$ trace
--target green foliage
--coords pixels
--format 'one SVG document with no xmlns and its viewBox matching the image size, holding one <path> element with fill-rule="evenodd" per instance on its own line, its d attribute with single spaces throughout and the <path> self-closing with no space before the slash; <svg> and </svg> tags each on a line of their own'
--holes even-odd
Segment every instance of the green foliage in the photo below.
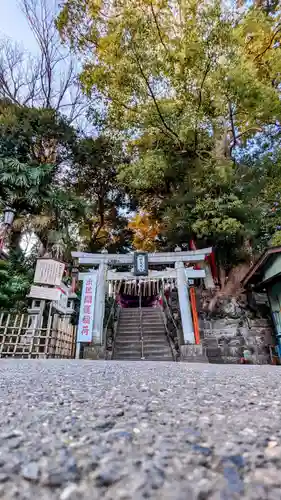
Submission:
<svg viewBox="0 0 281 500">
<path fill-rule="evenodd" d="M 281 134 L 281 3 L 274 0 L 245 2 L 234 7 L 219 0 L 204 2 L 200 0 L 124 0 L 108 4 L 107 0 L 66 0 L 56 24 L 63 38 L 81 53 L 84 64 L 80 77 L 85 90 L 91 99 L 88 117 L 94 121 L 96 137 L 82 135 L 54 110 L 19 107 L 5 100 L 0 101 L 0 206 L 11 205 L 18 211 L 10 241 L 10 248 L 18 248 L 21 234 L 25 231 L 35 233 L 44 249 L 52 252 L 61 258 L 70 259 L 71 250 L 78 247 L 86 251 L 98 251 L 105 247 L 110 251 L 122 252 L 132 248 L 132 243 L 151 249 L 157 240 L 157 248 L 172 249 L 178 244 L 187 246 L 191 238 L 200 247 L 214 245 L 219 262 L 228 268 L 269 244 L 279 244 L 281 231 L 281 165 L 279 152 Z M 19 271 L 9 289 L 24 289 L 25 274 Z M 150 216 L 146 222 L 138 218 L 144 212 Z"/>
<path fill-rule="evenodd" d="M 82 197 L 84 201 L 84 213 L 80 216 L 78 229 L 82 245 L 92 251 L 97 251 L 105 246 L 113 252 L 129 245 L 129 231 L 126 230 L 127 220 L 124 214 L 129 204 L 129 199 L 118 180 L 118 165 L 124 162 L 125 158 L 121 145 L 106 136 L 101 136 L 95 139 L 85 138 L 78 141 L 73 149 L 72 167 L 67 178 L 70 190 L 78 196 Z"/>
<path fill-rule="evenodd" d="M 8 260 L 0 260 L 0 310 L 24 311 L 27 306 L 27 301 L 26 296 L 29 292 L 33 276 L 33 267 L 31 262 L 24 258 L 23 254 L 20 252 L 10 252 Z"/>
<path fill-rule="evenodd" d="M 38 210 L 38 205 L 42 204 L 42 199 L 48 196 L 49 187 L 52 181 L 52 175 L 54 172 L 54 166 L 47 164 L 37 166 L 33 166 L 20 162 L 15 158 L 0 158 L 0 200 L 3 207 L 8 206 L 12 206 L 18 214 L 25 212 L 30 212 Z"/>
<path fill-rule="evenodd" d="M 1 158 L 16 158 L 19 162 L 35 166 L 47 164 L 51 164 L 57 167 L 69 157 L 69 148 L 73 143 L 75 139 L 75 132 L 73 128 L 69 126 L 67 120 L 52 109 L 45 109 L 31 108 L 24 106 L 17 106 L 2 99 L 0 102 L 0 154 Z"/>
</svg>

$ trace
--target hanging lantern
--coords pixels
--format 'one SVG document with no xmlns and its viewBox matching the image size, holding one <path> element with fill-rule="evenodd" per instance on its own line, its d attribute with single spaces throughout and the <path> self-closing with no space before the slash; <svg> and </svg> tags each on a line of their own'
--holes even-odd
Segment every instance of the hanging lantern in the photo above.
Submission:
<svg viewBox="0 0 281 500">
<path fill-rule="evenodd" d="M 16 211 L 12 208 L 10 207 L 6 207 L 3 212 L 4 214 L 4 221 L 3 221 L 5 225 L 11 227 L 13 223 Z"/>
</svg>

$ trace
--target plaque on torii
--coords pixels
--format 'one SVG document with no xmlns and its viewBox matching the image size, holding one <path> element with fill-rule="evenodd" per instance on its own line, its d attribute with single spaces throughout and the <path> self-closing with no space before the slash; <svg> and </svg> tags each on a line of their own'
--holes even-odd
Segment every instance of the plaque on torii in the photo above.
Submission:
<svg viewBox="0 0 281 500">
<path fill-rule="evenodd" d="M 145 252 L 135 252 L 134 255 L 134 275 L 137 276 L 148 276 L 149 272 L 148 265 L 148 254 Z"/>
</svg>

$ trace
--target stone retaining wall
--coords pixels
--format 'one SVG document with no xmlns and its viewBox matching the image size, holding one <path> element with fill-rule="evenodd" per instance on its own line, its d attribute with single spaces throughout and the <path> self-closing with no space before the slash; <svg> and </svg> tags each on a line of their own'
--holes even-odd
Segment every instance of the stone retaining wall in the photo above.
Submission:
<svg viewBox="0 0 281 500">
<path fill-rule="evenodd" d="M 84 347 L 83 358 L 84 359 L 98 360 L 100 359 L 102 360 L 107 359 L 107 355 L 104 346 L 100 346 L 92 344 Z"/>
<path fill-rule="evenodd" d="M 251 362 L 257 364 L 265 364 L 270 363 L 270 353 L 269 346 L 274 344 L 272 325 L 268 319 L 249 319 L 245 318 L 241 319 L 222 318 L 224 319 L 199 320 L 200 332 L 202 344 L 206 351 L 206 355 L 210 363 L 239 363 L 243 355 L 245 349 L 251 352 Z"/>
</svg>

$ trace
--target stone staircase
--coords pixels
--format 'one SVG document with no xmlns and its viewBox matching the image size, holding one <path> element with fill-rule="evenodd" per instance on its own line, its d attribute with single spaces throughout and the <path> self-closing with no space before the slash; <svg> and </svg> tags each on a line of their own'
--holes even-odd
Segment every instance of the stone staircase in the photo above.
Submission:
<svg viewBox="0 0 281 500">
<path fill-rule="evenodd" d="M 147 307 L 142 309 L 142 325 L 144 352 L 144 358 L 148 361 L 173 361 L 172 351 L 166 335 L 164 320 L 160 309 Z M 113 354 L 113 359 L 118 360 L 140 360 L 142 356 L 140 337 L 140 312 L 138 308 L 129 308 L 127 309 L 121 309 L 119 319 Z"/>
</svg>

